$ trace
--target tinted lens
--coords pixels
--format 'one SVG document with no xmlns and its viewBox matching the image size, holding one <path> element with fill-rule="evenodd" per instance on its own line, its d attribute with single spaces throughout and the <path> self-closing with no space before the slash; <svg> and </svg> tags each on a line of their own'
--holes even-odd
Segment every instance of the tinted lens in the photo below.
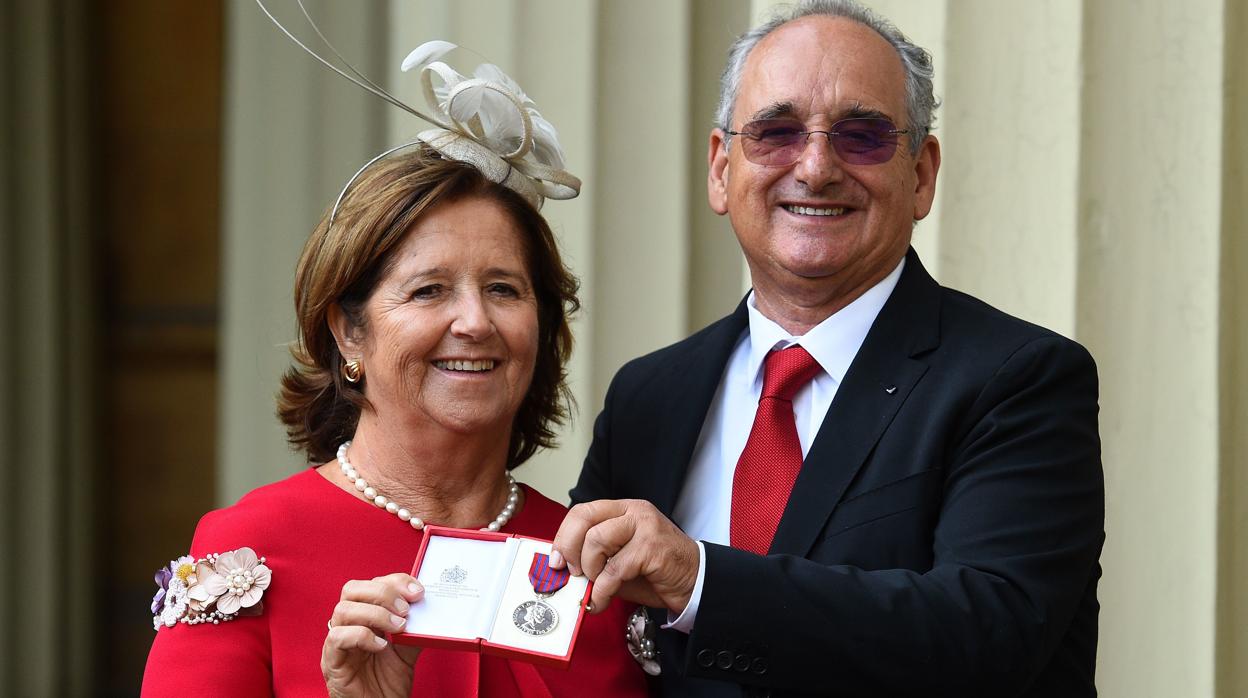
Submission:
<svg viewBox="0 0 1248 698">
<path fill-rule="evenodd" d="M 900 134 L 892 122 L 882 118 L 852 118 L 836 122 L 826 133 L 837 155 L 848 164 L 881 164 L 891 159 L 895 153 Z M 741 129 L 743 153 L 750 162 L 767 166 L 787 166 L 797 162 L 805 148 L 809 134 L 822 131 L 807 131 L 803 122 L 793 119 L 764 119 L 750 122 Z"/>
<path fill-rule="evenodd" d="M 762 165 L 783 166 L 796 161 L 805 145 L 807 134 L 803 122 L 791 119 L 765 119 L 751 122 L 742 127 L 742 145 L 744 154 L 749 161 Z"/>
<path fill-rule="evenodd" d="M 850 164 L 878 164 L 888 161 L 894 154 L 899 140 L 895 125 L 887 119 L 875 118 L 856 118 L 839 121 L 832 126 L 830 136 L 834 149 L 841 158 Z"/>
</svg>

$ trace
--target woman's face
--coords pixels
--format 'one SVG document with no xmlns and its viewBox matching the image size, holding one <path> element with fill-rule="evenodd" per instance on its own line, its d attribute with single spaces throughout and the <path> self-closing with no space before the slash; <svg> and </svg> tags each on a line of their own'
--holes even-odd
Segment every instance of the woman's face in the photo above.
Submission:
<svg viewBox="0 0 1248 698">
<path fill-rule="evenodd" d="M 346 358 L 359 358 L 364 368 L 364 392 L 379 418 L 385 421 L 434 424 L 462 434 L 490 428 L 505 437 L 532 380 L 538 343 L 538 305 L 527 268 L 520 229 L 509 213 L 493 199 L 476 196 L 442 204 L 429 211 L 414 225 L 396 251 L 393 265 L 374 290 L 365 307 L 366 324 L 362 330 L 341 329 L 350 339 L 343 347 Z"/>
</svg>

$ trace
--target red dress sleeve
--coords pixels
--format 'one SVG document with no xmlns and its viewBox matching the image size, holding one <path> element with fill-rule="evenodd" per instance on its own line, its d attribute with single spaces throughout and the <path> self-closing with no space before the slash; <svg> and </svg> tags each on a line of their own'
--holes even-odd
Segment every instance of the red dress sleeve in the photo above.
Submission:
<svg viewBox="0 0 1248 698">
<path fill-rule="evenodd" d="M 244 698 L 273 696 L 270 634 L 268 617 L 263 613 L 255 616 L 243 616 L 224 623 L 191 625 L 179 623 L 171 627 L 161 626 L 157 632 L 145 668 L 141 695 L 145 698 L 163 698 L 171 695 L 180 698 L 208 698 L 227 695 Z M 234 511 L 222 510 L 206 514 L 198 523 L 190 554 L 197 559 L 209 553 L 223 553 L 249 544 L 263 554 L 257 543 L 240 542 L 240 522 Z"/>
</svg>

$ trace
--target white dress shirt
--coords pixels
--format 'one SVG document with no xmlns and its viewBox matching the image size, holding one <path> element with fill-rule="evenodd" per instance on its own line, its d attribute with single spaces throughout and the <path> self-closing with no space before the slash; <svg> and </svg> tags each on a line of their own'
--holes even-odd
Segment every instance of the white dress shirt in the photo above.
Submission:
<svg viewBox="0 0 1248 698">
<path fill-rule="evenodd" d="M 702 593 L 705 571 L 705 541 L 728 546 L 733 479 L 737 463 L 751 431 L 763 384 L 763 364 L 768 352 L 800 343 L 823 369 L 793 399 L 794 416 L 803 459 L 808 452 L 845 375 L 875 319 L 895 287 L 904 266 L 904 258 L 890 274 L 858 298 L 801 336 L 795 338 L 757 309 L 752 292 L 747 299 L 748 327 L 733 350 L 709 409 L 686 476 L 685 485 L 674 508 L 672 519 L 699 544 L 699 570 L 692 596 L 683 613 L 663 627 L 691 632 Z"/>
</svg>

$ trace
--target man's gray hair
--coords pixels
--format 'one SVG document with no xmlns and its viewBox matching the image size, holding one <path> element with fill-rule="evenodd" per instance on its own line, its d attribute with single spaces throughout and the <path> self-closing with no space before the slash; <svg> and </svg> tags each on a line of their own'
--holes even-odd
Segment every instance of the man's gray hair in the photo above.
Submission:
<svg viewBox="0 0 1248 698">
<path fill-rule="evenodd" d="M 917 152 L 925 137 L 929 134 L 935 119 L 935 111 L 939 104 L 934 95 L 932 79 L 934 74 L 931 55 L 924 49 L 909 41 L 890 21 L 852 0 L 805 0 L 797 4 L 777 7 L 768 21 L 738 37 L 730 47 L 727 64 L 721 78 L 720 96 L 716 114 L 717 126 L 726 131 L 732 129 L 732 116 L 746 61 L 750 53 L 762 38 L 786 23 L 806 16 L 817 15 L 846 18 L 871 28 L 891 44 L 899 55 L 905 74 L 907 120 L 912 152 Z"/>
</svg>

